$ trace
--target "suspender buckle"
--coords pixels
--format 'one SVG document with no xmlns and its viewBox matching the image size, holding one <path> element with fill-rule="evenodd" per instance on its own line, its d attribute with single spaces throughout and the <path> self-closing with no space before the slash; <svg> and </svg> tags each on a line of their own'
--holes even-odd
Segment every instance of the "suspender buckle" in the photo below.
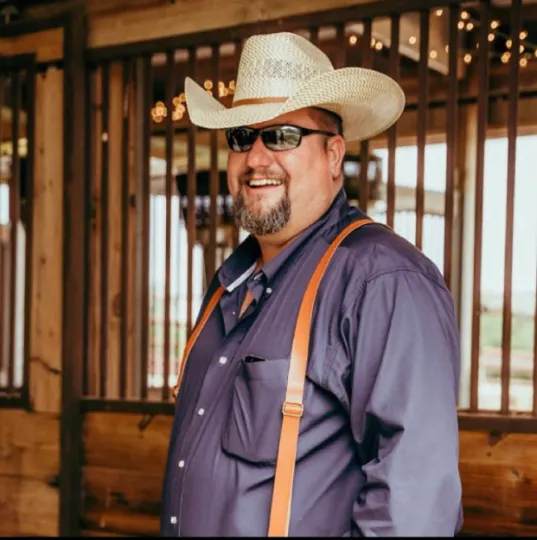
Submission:
<svg viewBox="0 0 537 540">
<path fill-rule="evenodd" d="M 285 401 L 282 406 L 282 411 L 283 415 L 297 418 L 301 418 L 303 414 L 304 410 L 303 404 L 295 402 Z"/>
</svg>

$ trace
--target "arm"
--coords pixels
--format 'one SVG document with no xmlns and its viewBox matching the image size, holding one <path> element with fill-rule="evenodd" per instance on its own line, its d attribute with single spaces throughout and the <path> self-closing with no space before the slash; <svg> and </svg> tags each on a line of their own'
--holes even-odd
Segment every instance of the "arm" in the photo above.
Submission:
<svg viewBox="0 0 537 540">
<path fill-rule="evenodd" d="M 352 536 L 453 536 L 460 526 L 461 488 L 458 466 L 458 431 L 456 406 L 460 365 L 458 333 L 449 292 L 422 274 L 414 271 L 397 271 L 384 274 L 369 281 L 362 292 L 361 302 L 350 311 L 355 322 L 354 343 L 349 343 L 354 363 L 351 381 L 351 423 L 366 482 L 353 510 Z"/>
</svg>

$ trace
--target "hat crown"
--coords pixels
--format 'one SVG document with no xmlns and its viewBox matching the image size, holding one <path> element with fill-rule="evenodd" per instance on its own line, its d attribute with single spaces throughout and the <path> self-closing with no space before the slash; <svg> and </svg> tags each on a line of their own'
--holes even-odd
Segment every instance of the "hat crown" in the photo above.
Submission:
<svg viewBox="0 0 537 540">
<path fill-rule="evenodd" d="M 308 40 L 298 35 L 286 32 L 272 34 L 252 36 L 245 42 L 239 63 L 234 102 L 251 99 L 262 98 L 283 98 L 293 95 L 301 85 L 325 72 L 334 70 L 333 66 L 328 57 Z"/>
</svg>

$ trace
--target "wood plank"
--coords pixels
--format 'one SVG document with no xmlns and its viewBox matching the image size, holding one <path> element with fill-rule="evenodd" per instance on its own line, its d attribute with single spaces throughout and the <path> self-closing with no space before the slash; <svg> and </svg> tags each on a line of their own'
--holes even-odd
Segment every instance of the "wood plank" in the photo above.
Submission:
<svg viewBox="0 0 537 540">
<path fill-rule="evenodd" d="M 463 497 L 465 516 L 464 531 L 474 534 L 490 534 L 531 535 L 537 534 L 537 511 L 534 502 L 537 498 L 537 435 L 510 434 L 497 436 L 484 432 L 460 432 L 460 470 L 463 486 Z"/>
<path fill-rule="evenodd" d="M 109 154 L 109 173 L 108 195 L 109 211 L 108 220 L 109 226 L 108 231 L 101 231 L 102 237 L 107 239 L 108 259 L 108 296 L 107 300 L 108 320 L 107 363 L 107 398 L 119 398 L 120 334 L 121 322 L 120 318 L 121 276 L 121 214 L 122 188 L 121 184 L 122 146 L 123 89 L 122 84 L 122 64 L 118 62 L 113 62 L 110 67 L 109 122 L 108 136 Z"/>
<path fill-rule="evenodd" d="M 85 507 L 89 509 L 104 509 L 112 511 L 146 514 L 158 517 L 160 512 L 164 466 L 161 462 L 161 470 L 158 474 L 145 472 L 145 468 L 142 464 L 139 471 L 103 467 L 85 466 L 83 473 Z"/>
<path fill-rule="evenodd" d="M 99 395 L 100 357 L 100 344 L 101 304 L 100 300 L 101 282 L 101 254 L 102 229 L 101 185 L 102 137 L 102 73 L 100 69 L 92 73 L 91 82 L 91 130 L 91 147 L 90 174 L 92 209 L 89 229 L 90 255 L 90 262 L 92 270 L 88 276 L 89 286 L 88 345 L 88 360 L 89 366 L 87 375 L 88 379 L 87 390 L 90 397 Z"/>
<path fill-rule="evenodd" d="M 59 418 L 56 414 L 32 413 L 21 410 L 0 409 L 0 476 L 22 477 L 50 482 L 59 474 Z"/>
<path fill-rule="evenodd" d="M 58 536 L 58 517 L 59 497 L 58 488 L 49 486 L 42 481 L 18 477 L 5 477 L 0 477 L 0 536 L 35 536 L 39 537 L 50 536 Z"/>
<path fill-rule="evenodd" d="M 172 416 L 157 416 L 150 418 L 135 414 L 107 413 L 87 413 L 84 418 L 84 431 L 85 465 L 105 467 L 128 470 L 143 470 L 147 473 L 162 473 L 167 454 L 170 433 L 173 420 Z"/>
<path fill-rule="evenodd" d="M 366 3 L 371 0 L 297 0 L 293 3 L 286 0 L 251 0 L 247 2 L 240 0 L 229 0 L 225 2 L 218 0 L 183 0 L 175 3 L 164 3 L 157 7 L 122 12 L 121 16 L 110 14 L 90 18 L 88 42 L 90 48 L 126 43 L 192 33 L 273 19 L 284 18 L 294 15 Z"/>
<path fill-rule="evenodd" d="M 151 516 L 143 514 L 129 513 L 119 511 L 97 510 L 93 510 L 84 513 L 82 520 L 83 525 L 86 530 L 99 529 L 106 533 L 107 537 L 109 532 L 115 535 L 132 535 L 149 536 L 153 537 L 158 536 L 159 528 L 159 518 L 156 516 Z"/>
<path fill-rule="evenodd" d="M 30 358 L 30 397 L 34 411 L 60 412 L 60 381 L 62 350 L 62 304 L 63 260 L 63 124 L 60 120 L 63 116 L 63 71 L 50 69 L 43 75 L 36 78 L 36 110 L 35 139 L 36 145 L 34 175 L 33 240 L 32 266 L 33 270 L 31 307 Z"/>
<path fill-rule="evenodd" d="M 0 39 L 0 50 L 2 55 L 15 55 L 29 53 L 35 53 L 37 62 L 46 62 L 56 60 L 63 57 L 63 29 L 53 29 L 41 32 L 21 35 L 15 38 L 4 39 Z"/>
</svg>

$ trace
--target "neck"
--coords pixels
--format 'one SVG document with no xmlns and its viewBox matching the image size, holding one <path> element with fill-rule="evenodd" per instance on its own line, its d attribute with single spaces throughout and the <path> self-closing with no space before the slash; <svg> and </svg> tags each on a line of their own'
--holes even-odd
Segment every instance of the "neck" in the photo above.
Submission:
<svg viewBox="0 0 537 540">
<path fill-rule="evenodd" d="M 260 261 L 261 266 L 266 264 L 275 257 L 294 239 L 296 235 L 292 235 L 292 236 L 284 238 L 266 237 L 257 237 L 258 242 L 260 247 L 261 254 Z"/>
</svg>

